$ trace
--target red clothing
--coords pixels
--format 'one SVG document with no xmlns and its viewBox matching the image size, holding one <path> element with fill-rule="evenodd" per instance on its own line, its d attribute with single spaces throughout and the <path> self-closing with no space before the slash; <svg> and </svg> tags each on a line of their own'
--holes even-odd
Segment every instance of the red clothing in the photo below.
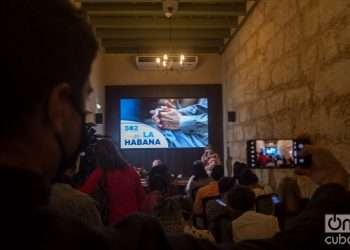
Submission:
<svg viewBox="0 0 350 250">
<path fill-rule="evenodd" d="M 129 167 L 125 169 L 118 169 L 108 170 L 107 175 L 107 182 L 106 189 L 108 194 L 109 206 L 109 224 L 113 225 L 119 222 L 126 217 L 132 213 L 140 211 L 141 206 L 145 196 L 143 187 L 142 187 L 139 176 L 133 168 L 134 167 Z M 102 175 L 101 168 L 96 168 L 93 172 L 87 179 L 80 189 L 80 191 L 90 194 L 95 191 L 100 179 Z"/>
</svg>

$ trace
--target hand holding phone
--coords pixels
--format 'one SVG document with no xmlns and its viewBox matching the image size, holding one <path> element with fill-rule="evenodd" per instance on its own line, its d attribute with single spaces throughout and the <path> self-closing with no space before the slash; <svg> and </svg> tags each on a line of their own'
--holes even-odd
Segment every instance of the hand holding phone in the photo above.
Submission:
<svg viewBox="0 0 350 250">
<path fill-rule="evenodd" d="M 328 149 L 321 147 L 309 145 L 305 145 L 301 152 L 302 157 L 308 155 L 312 156 L 312 160 L 311 164 L 309 168 L 299 168 L 296 170 L 296 174 L 306 176 L 310 178 L 314 182 L 319 185 L 322 185 L 332 183 L 339 184 L 347 188 L 348 188 L 348 183 L 349 173 L 345 169 L 343 165 L 337 159 Z"/>
</svg>

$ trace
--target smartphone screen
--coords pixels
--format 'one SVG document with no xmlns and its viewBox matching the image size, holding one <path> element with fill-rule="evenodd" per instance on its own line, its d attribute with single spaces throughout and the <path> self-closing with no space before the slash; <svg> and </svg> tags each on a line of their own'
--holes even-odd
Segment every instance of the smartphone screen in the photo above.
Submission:
<svg viewBox="0 0 350 250">
<path fill-rule="evenodd" d="M 225 203 L 221 200 L 220 199 L 216 199 L 216 202 L 222 206 L 226 207 L 227 206 L 226 203 Z"/>
<path fill-rule="evenodd" d="M 272 195 L 272 203 L 275 204 L 275 205 L 280 203 L 281 202 L 279 197 L 276 195 Z"/>
<path fill-rule="evenodd" d="M 277 168 L 294 168 L 297 166 L 305 167 L 311 165 L 311 161 L 310 157 L 301 157 L 300 153 L 307 141 L 288 139 L 259 139 L 257 140 L 251 140 L 247 142 L 247 152 L 248 166 L 252 168 L 266 169 Z"/>
<path fill-rule="evenodd" d="M 256 140 L 248 141 L 247 149 L 247 153 L 248 165 L 253 168 L 260 168 L 264 169 L 277 168 L 294 168 L 294 160 L 295 156 L 294 151 L 294 141 L 291 139 L 270 139 L 268 140 Z"/>
</svg>

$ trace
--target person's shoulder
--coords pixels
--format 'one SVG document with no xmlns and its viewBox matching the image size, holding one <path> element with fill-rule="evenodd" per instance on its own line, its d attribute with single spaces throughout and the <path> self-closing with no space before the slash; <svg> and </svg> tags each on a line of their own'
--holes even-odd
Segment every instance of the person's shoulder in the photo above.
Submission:
<svg viewBox="0 0 350 250">
<path fill-rule="evenodd" d="M 250 214 L 252 215 L 252 216 L 262 221 L 269 222 L 277 222 L 278 220 L 275 216 L 271 215 L 269 215 L 261 213 L 254 212 Z"/>
<path fill-rule="evenodd" d="M 62 247 L 57 248 L 67 249 L 71 249 L 71 247 L 78 244 L 82 246 L 88 246 L 88 249 L 110 249 L 112 242 L 108 235 L 103 232 L 97 228 L 91 227 L 76 219 L 72 217 L 66 216 L 53 209 L 48 208 L 44 208 L 36 211 L 32 219 L 35 221 L 35 226 L 33 226 L 33 231 L 41 231 L 50 238 L 51 242 L 50 243 L 58 244 Z"/>
</svg>

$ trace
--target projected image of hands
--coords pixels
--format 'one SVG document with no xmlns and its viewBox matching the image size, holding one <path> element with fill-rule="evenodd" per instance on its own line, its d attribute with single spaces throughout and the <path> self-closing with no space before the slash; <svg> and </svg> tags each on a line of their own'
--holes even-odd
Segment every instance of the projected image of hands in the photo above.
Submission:
<svg viewBox="0 0 350 250">
<path fill-rule="evenodd" d="M 159 101 L 160 107 L 150 111 L 150 112 L 153 116 L 152 117 L 153 121 L 157 124 L 158 127 L 162 129 L 177 130 L 181 129 L 180 124 L 180 123 L 182 116 L 180 112 L 178 111 L 176 106 L 175 99 L 163 99 Z M 195 101 L 197 99 L 190 99 Z M 183 99 L 181 100 L 185 100 L 187 99 Z"/>
<path fill-rule="evenodd" d="M 122 124 L 126 122 L 135 122 L 143 124 L 153 129 L 152 133 L 137 134 L 125 136 L 126 127 L 121 126 L 121 144 L 123 147 L 123 138 L 127 137 L 126 144 L 124 144 L 125 148 L 130 148 L 134 146 L 141 148 L 153 147 L 153 145 L 145 145 L 145 136 L 148 135 L 153 136 L 157 133 L 161 145 L 158 144 L 154 147 L 173 148 L 184 148 L 205 147 L 208 143 L 208 98 L 145 98 L 143 99 L 121 99 L 121 120 Z M 129 141 L 131 136 L 134 141 Z M 167 143 L 161 143 L 164 139 Z M 136 145 L 126 145 L 127 143 Z"/>
</svg>

